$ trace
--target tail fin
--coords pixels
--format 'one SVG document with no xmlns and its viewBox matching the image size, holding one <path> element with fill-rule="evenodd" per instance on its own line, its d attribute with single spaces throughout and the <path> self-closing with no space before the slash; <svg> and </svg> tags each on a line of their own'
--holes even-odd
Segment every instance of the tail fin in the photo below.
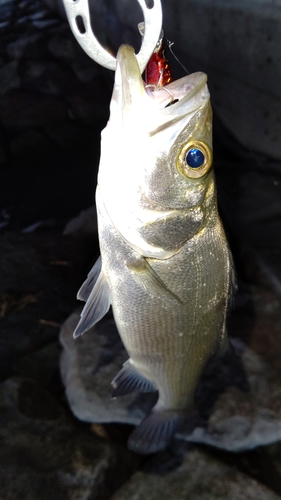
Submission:
<svg viewBox="0 0 281 500">
<path fill-rule="evenodd" d="M 129 438 L 128 445 L 129 449 L 142 454 L 148 454 L 157 452 L 166 448 L 172 439 L 175 432 L 183 420 L 184 416 L 183 412 L 169 411 L 160 411 L 154 410 L 147 416 L 133 432 Z"/>
</svg>

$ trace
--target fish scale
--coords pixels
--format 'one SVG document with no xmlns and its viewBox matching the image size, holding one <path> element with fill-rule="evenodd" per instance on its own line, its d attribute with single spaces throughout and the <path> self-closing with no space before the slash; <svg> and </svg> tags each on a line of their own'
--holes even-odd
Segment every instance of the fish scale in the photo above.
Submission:
<svg viewBox="0 0 281 500">
<path fill-rule="evenodd" d="M 212 314 L 207 323 L 217 322 L 217 328 L 213 329 L 213 334 L 206 340 L 200 320 L 201 304 L 206 304 L 213 298 L 214 292 L 218 287 L 213 278 L 208 281 L 208 274 L 204 275 L 202 271 L 202 255 L 207 270 L 209 266 L 204 252 L 208 248 L 209 260 L 214 261 L 214 254 L 218 255 L 215 234 L 219 237 L 221 232 L 221 226 L 218 219 L 215 229 L 210 228 L 211 235 L 205 233 L 196 237 L 204 241 L 187 243 L 180 253 L 175 255 L 171 261 L 163 261 L 149 259 L 149 262 L 170 289 L 177 292 L 181 291 L 184 305 L 171 303 L 169 307 L 157 298 L 153 300 L 149 294 L 135 286 L 134 294 L 130 296 L 129 302 L 120 295 L 116 297 L 117 305 L 113 304 L 113 311 L 119 310 L 115 315 L 116 323 L 122 333 L 122 339 L 132 361 L 142 375 L 150 378 L 160 392 L 160 407 L 166 408 L 173 404 L 173 408 L 189 408 L 197 382 L 206 361 L 217 349 L 219 342 L 217 330 L 221 333 L 225 316 L 220 311 L 225 309 L 228 292 L 229 282 L 223 278 L 225 290 L 221 292 L 222 298 L 219 311 Z M 114 256 L 116 248 L 121 262 L 125 262 L 128 257 L 128 247 L 119 235 L 115 234 L 115 245 L 111 241 L 113 229 L 108 240 L 108 230 L 101 231 L 100 238 L 106 248 L 108 262 L 114 262 Z M 212 274 L 220 276 L 218 272 L 223 266 L 229 267 L 228 251 L 222 251 L 216 268 L 212 267 Z M 189 287 L 183 287 L 177 271 L 181 272 L 183 265 L 189 270 L 189 262 L 186 258 L 186 254 L 190 254 L 191 269 L 186 274 L 184 282 L 189 283 Z M 125 264 L 122 272 L 122 276 L 129 274 Z M 184 356 L 179 369 L 179 357 L 183 352 Z M 109 278 L 115 271 L 109 269 L 108 274 Z M 184 335 L 179 337 L 177 331 L 184 331 Z M 132 252 L 131 257 L 140 257 Z M 103 215 L 99 214 L 99 220 L 103 220 Z M 133 290 L 133 284 L 129 287 L 127 282 L 128 289 Z M 179 375 L 175 378 L 175 368 Z M 197 360 L 194 367 L 193 357 Z M 124 248 L 124 260 L 121 248 Z M 107 224 L 100 223 L 106 228 Z M 111 248 L 113 255 L 109 255 Z M 117 264 L 118 274 L 120 269 Z M 122 301 L 124 306 L 120 308 Z M 169 262 L 169 266 L 164 265 Z"/>
</svg>

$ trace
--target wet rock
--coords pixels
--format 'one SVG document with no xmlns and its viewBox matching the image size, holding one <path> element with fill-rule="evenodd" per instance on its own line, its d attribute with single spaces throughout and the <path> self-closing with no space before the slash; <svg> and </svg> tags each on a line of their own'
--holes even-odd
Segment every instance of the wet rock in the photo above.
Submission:
<svg viewBox="0 0 281 500">
<path fill-rule="evenodd" d="M 281 337 L 280 326 L 280 302 L 272 293 L 253 289 L 251 295 L 240 296 L 240 307 L 238 301 L 236 314 L 230 322 L 229 331 L 237 336 L 232 342 L 235 354 L 227 353 L 224 357 L 211 360 L 204 373 L 196 395 L 197 406 L 201 417 L 192 414 L 175 438 L 180 441 L 203 443 L 229 451 L 241 451 L 272 443 L 281 440 L 281 392 L 280 361 L 279 357 Z M 63 326 L 59 337 L 64 349 L 61 361 L 61 368 L 67 396 L 70 406 L 75 415 L 82 420 L 99 423 L 104 422 L 120 422 L 132 424 L 138 424 L 155 400 L 144 395 L 139 399 L 132 395 L 118 398 L 114 401 L 110 400 L 111 382 L 127 358 L 111 318 L 95 326 L 94 330 L 75 340 L 71 337 L 79 318 L 79 314 L 75 312 Z M 255 312 L 251 314 L 251 300 Z M 238 331 L 241 338 L 237 338 Z"/>
<path fill-rule="evenodd" d="M 78 427 L 72 422 L 68 421 L 62 408 L 56 399 L 48 391 L 38 384 L 28 379 L 13 378 L 0 385 L 1 424 L 0 433 L 1 444 L 0 457 L 0 492 L 1 498 L 11 498 L 15 500 L 27 499 L 34 500 L 42 497 L 57 500 L 64 498 L 75 500 L 79 498 L 95 500 L 106 499 L 125 481 L 132 470 L 134 461 L 125 451 L 121 454 L 117 447 L 110 446 L 108 442 L 99 438 L 86 427 Z"/>
<path fill-rule="evenodd" d="M 200 450 L 189 450 L 184 456 L 182 463 L 171 471 L 167 473 L 159 471 L 149 471 L 149 467 L 146 467 L 146 471 L 139 471 L 135 473 L 125 486 L 120 489 L 112 498 L 112 500 L 143 500 L 147 498 L 151 500 L 167 500 L 172 498 L 180 500 L 186 499 L 215 500 L 231 500 L 235 499 L 252 500 L 279 500 L 281 497 L 259 483 L 243 474 L 233 467 L 229 467 Z"/>
</svg>

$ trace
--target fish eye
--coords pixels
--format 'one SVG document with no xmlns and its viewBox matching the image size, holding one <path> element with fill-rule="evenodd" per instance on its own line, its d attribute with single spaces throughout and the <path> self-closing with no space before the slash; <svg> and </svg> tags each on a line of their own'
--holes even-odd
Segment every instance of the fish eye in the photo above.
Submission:
<svg viewBox="0 0 281 500">
<path fill-rule="evenodd" d="M 178 155 L 177 166 L 180 172 L 186 176 L 192 178 L 199 178 L 203 176 L 210 170 L 212 163 L 212 151 L 208 144 L 203 141 L 193 140 L 185 144 L 181 149 Z"/>
</svg>

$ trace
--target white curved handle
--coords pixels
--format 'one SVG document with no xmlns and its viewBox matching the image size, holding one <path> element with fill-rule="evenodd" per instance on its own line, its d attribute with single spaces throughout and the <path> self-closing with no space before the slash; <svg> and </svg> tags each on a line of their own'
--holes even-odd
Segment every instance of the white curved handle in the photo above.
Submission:
<svg viewBox="0 0 281 500">
<path fill-rule="evenodd" d="M 116 70 L 116 59 L 107 52 L 100 44 L 91 29 L 89 8 L 88 4 L 88 0 L 63 0 L 63 2 L 71 29 L 75 37 L 87 55 L 99 64 L 109 69 Z M 139 52 L 136 56 L 142 74 L 153 52 L 161 34 L 162 24 L 162 15 L 161 0 L 154 0 L 152 8 L 147 7 L 145 0 L 137 0 L 142 10 L 144 17 L 145 32 L 142 40 L 142 44 Z"/>
</svg>

